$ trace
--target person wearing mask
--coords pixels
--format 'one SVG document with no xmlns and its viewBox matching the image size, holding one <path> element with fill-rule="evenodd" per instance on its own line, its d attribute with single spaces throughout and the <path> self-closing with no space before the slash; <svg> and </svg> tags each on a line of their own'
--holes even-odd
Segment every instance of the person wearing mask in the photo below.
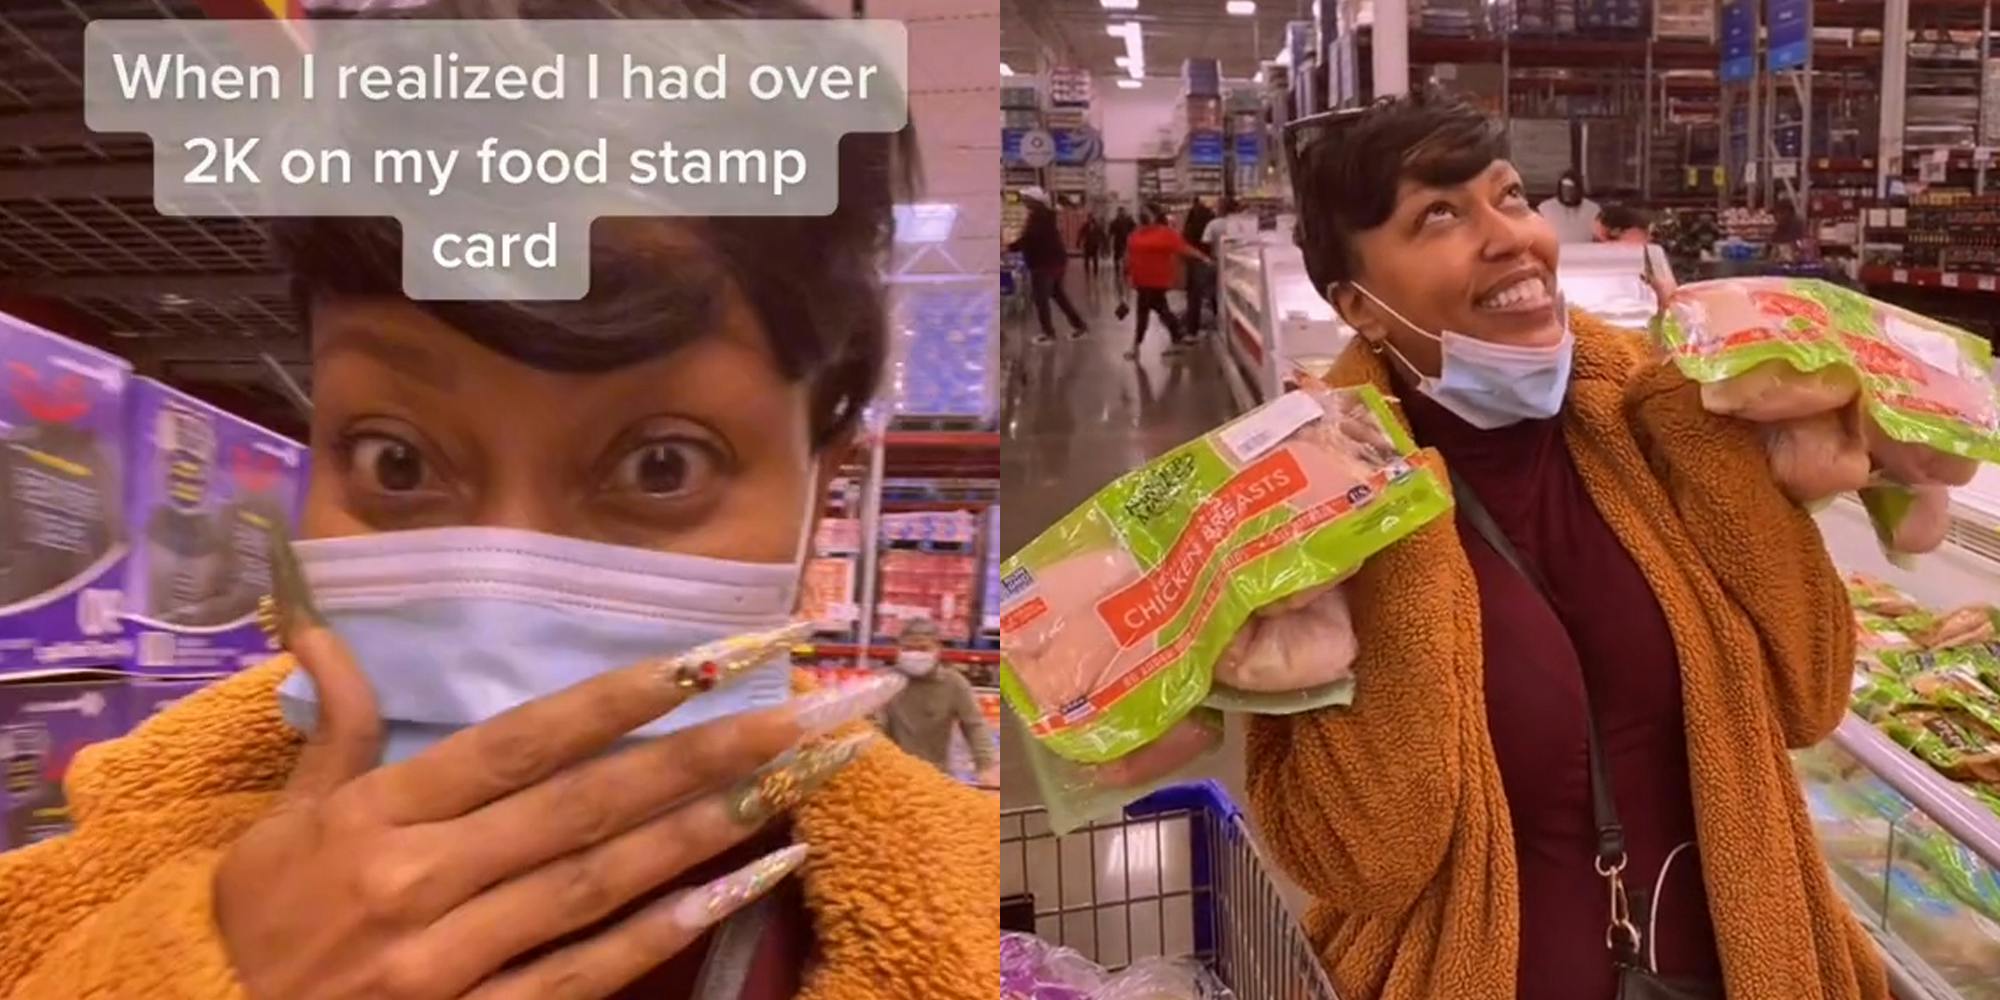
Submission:
<svg viewBox="0 0 2000 1000">
<path fill-rule="evenodd" d="M 1170 337 L 1169 351 L 1178 351 L 1185 346 L 1183 331 L 1170 309 L 1167 296 L 1178 280 L 1179 262 L 1183 258 L 1208 264 L 1209 259 L 1170 225 L 1166 213 L 1155 205 L 1145 208 L 1146 224 L 1135 231 L 1128 243 L 1127 277 L 1135 293 L 1136 322 L 1133 344 L 1124 357 L 1136 361 L 1148 330 L 1149 316 L 1157 315 Z"/>
<path fill-rule="evenodd" d="M 992 736 L 969 681 L 961 673 L 940 664 L 940 642 L 936 626 L 925 618 L 904 623 L 895 669 L 909 680 L 906 688 L 888 705 L 884 733 L 906 752 L 949 774 L 951 738 L 955 733 L 962 735 L 971 753 L 977 773 L 977 783 L 990 789 L 999 787 L 998 760 Z"/>
<path fill-rule="evenodd" d="M 1202 261 L 1190 260 L 1184 269 L 1186 301 L 1182 327 L 1188 340 L 1192 340 L 1199 336 L 1204 327 L 1207 309 L 1214 299 L 1216 275 L 1214 269 Z M 1207 249 L 1205 237 L 1208 226 L 1217 218 L 1205 202 L 1197 196 L 1184 219 L 1180 234 L 1187 245 Z"/>
<path fill-rule="evenodd" d="M 1104 250 L 1105 235 L 1103 227 L 1093 212 L 1086 220 L 1079 235 L 1080 248 L 1087 277 L 1093 281 L 1098 278 L 1101 272 L 1101 263 Z"/>
<path fill-rule="evenodd" d="M 1558 180 L 1556 196 L 1543 201 L 1539 207 L 1539 213 L 1555 234 L 1559 243 L 1587 243 L 1594 239 L 1600 206 L 1586 197 L 1580 175 L 1573 169 L 1564 172 Z"/>
<path fill-rule="evenodd" d="M 1707 413 L 1696 385 L 1634 337 L 1565 307 L 1556 285 L 1560 242 L 1527 198 L 1501 123 L 1453 95 L 1423 91 L 1289 125 L 1285 139 L 1299 211 L 1298 238 L 1311 278 L 1358 334 L 1327 378 L 1332 385 L 1375 385 L 1420 446 L 1435 450 L 1458 498 L 1454 511 L 1372 558 L 1346 583 L 1359 652 L 1351 707 L 1249 718 L 1245 754 L 1253 821 L 1280 864 L 1314 901 L 1305 923 L 1340 995 L 1351 1000 L 1610 1000 L 1614 997 L 1882 1000 L 1889 995 L 1880 954 L 1833 886 L 1788 751 L 1824 739 L 1846 713 L 1854 650 L 1852 608 L 1809 511 L 1787 498 L 1763 447 L 1764 426 Z"/>
<path fill-rule="evenodd" d="M 1107 236 L 1115 276 L 1122 276 L 1125 272 L 1125 261 L 1129 239 L 1137 227 L 1134 219 L 1124 206 L 1120 206 L 1107 226 Z"/>
<path fill-rule="evenodd" d="M 988 997 L 999 940 L 990 897 L 999 878 L 998 803 L 900 750 L 866 721 L 904 687 L 898 676 L 824 685 L 791 668 L 803 565 L 822 504 L 883 378 L 889 313 L 882 275 L 897 205 L 915 196 L 910 133 L 849 135 L 840 145 L 835 207 L 819 217 L 603 218 L 590 230 L 590 292 L 579 301 L 413 300 L 403 293 L 404 230 L 393 218 L 290 217 L 269 222 L 312 348 L 311 468 L 295 543 L 274 526 L 267 626 L 286 652 L 204 688 L 120 739 L 86 748 L 69 773 L 74 832 L 0 856 L 0 994 L 18 1000 L 143 997 L 200 1000 L 383 998 L 752 1000 Z M 550 0 L 533 8 L 546 18 L 702 18 L 722 8 L 685 1 Z M 767 0 L 756 17 L 818 19 L 805 0 Z M 443 4 L 395 13 L 438 18 L 463 9 Z M 581 131 L 546 137 L 562 149 L 589 141 Z"/>
<path fill-rule="evenodd" d="M 1029 272 L 1031 296 L 1040 331 L 1036 342 L 1040 344 L 1054 343 L 1055 335 L 1050 306 L 1052 301 L 1059 307 L 1070 324 L 1073 338 L 1082 338 L 1087 332 L 1087 326 L 1067 294 L 1065 287 L 1068 254 L 1048 192 L 1040 187 L 1028 187 L 1020 193 L 1028 214 L 1021 233 L 1008 249 L 1022 254 Z"/>
</svg>

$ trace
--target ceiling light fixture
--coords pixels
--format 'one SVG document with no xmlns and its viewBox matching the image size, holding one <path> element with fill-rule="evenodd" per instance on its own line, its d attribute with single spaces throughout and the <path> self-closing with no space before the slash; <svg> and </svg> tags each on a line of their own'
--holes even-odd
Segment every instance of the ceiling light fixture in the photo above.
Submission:
<svg viewBox="0 0 2000 1000">
<path fill-rule="evenodd" d="M 1255 15 L 1257 11 L 1257 5 L 1255 0 L 1227 0 L 1225 7 L 1227 14 L 1241 16 L 1248 16 Z"/>
<path fill-rule="evenodd" d="M 1016 75 L 1014 70 L 1004 61 L 1000 63 L 1000 75 L 1003 77 L 1011 77 Z"/>
<path fill-rule="evenodd" d="M 1143 85 L 1140 79 L 1127 77 L 1116 80 L 1116 86 L 1121 89 L 1138 89 Z"/>
<path fill-rule="evenodd" d="M 1137 10 L 1140 0 L 1099 0 L 1101 7 L 1108 10 Z"/>
<path fill-rule="evenodd" d="M 1125 69 L 1129 77 L 1135 80 L 1143 78 L 1145 66 L 1143 32 L 1139 23 L 1135 21 L 1124 21 L 1105 25 L 1107 35 L 1124 40 L 1126 50 L 1124 62 L 1118 64 Z"/>
</svg>

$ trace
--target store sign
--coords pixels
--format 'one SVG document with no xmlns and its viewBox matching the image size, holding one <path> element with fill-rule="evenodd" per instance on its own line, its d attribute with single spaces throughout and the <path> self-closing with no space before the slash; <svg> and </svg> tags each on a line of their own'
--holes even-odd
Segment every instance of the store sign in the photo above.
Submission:
<svg viewBox="0 0 2000 1000">
<path fill-rule="evenodd" d="M 1101 150 L 1101 140 L 1093 129 L 1058 130 L 1052 133 L 1055 152 L 1055 163 L 1065 165 L 1084 165 L 1098 158 Z"/>
<path fill-rule="evenodd" d="M 1225 164 L 1225 148 L 1223 135 L 1218 132 L 1196 132 L 1189 135 L 1187 162 L 1192 166 L 1204 166 L 1219 167 Z"/>
<path fill-rule="evenodd" d="M 1027 129 L 1003 129 L 1001 140 L 1001 154 L 1003 163 L 1010 165 L 1017 165 L 1021 164 L 1020 153 L 1020 142 Z"/>
<path fill-rule="evenodd" d="M 1767 64 L 1770 71 L 1778 72 L 1802 69 L 1807 65 L 1811 53 L 1812 41 L 1810 0 L 1766 0 L 1765 10 L 1769 47 Z"/>
<path fill-rule="evenodd" d="M 1024 131 L 1020 137 L 1017 152 L 1017 162 L 1023 165 L 1036 168 L 1046 167 L 1056 160 L 1056 142 L 1049 132 L 1041 129 L 1032 129 Z"/>
<path fill-rule="evenodd" d="M 1720 17 L 1722 29 L 1720 80 L 1726 83 L 1738 83 L 1748 81 L 1756 75 L 1756 61 L 1757 21 L 1754 0 L 1722 0 Z"/>
<path fill-rule="evenodd" d="M 1235 155 L 1239 164 L 1253 164 L 1261 160 L 1261 144 L 1259 136 L 1253 133 L 1246 133 L 1237 135 L 1235 146 Z"/>
</svg>

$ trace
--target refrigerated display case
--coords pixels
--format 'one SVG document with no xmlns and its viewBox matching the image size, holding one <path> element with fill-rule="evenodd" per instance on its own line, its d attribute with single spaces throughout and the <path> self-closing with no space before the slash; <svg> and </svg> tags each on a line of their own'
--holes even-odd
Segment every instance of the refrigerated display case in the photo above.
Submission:
<svg viewBox="0 0 2000 1000">
<path fill-rule="evenodd" d="M 1808 804 L 1837 887 L 1890 957 L 1892 983 L 1899 998 L 2000 1000 L 2000 816 L 1968 786 L 1953 781 L 1907 751 L 1859 715 L 1850 713 L 1830 739 L 1794 755 Z M 1860 504 L 1843 499 L 1817 515 L 1828 550 L 1843 573 L 1863 573 L 1898 587 L 1924 605 L 1941 610 L 1971 603 L 2000 604 L 2000 471 L 1986 465 L 1971 485 L 1953 492 L 1951 536 L 1945 547 L 1904 569 L 1883 556 Z"/>
<path fill-rule="evenodd" d="M 1240 413 L 1286 392 L 1299 371 L 1318 376 L 1328 371 L 1353 333 L 1313 286 L 1298 247 L 1292 242 L 1293 222 L 1289 216 L 1279 216 L 1276 227 L 1243 239 L 1225 239 L 1219 253 L 1217 300 L 1222 306 L 1222 333 L 1217 342 L 1223 369 Z"/>
</svg>

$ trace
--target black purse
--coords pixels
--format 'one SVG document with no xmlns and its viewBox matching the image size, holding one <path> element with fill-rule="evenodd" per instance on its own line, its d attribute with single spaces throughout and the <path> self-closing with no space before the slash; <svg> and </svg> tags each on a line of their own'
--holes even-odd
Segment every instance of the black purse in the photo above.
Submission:
<svg viewBox="0 0 2000 1000">
<path fill-rule="evenodd" d="M 1606 880 L 1611 909 L 1605 937 L 1606 947 L 1613 952 L 1618 974 L 1617 1000 L 1724 1000 L 1725 993 L 1720 982 L 1682 977 L 1659 976 L 1642 945 L 1645 936 L 1654 929 L 1649 925 L 1643 932 L 1631 919 L 1633 894 L 1629 893 L 1622 878 L 1628 862 L 1622 826 L 1618 819 L 1594 716 L 1585 684 L 1588 753 L 1594 826 L 1597 830 L 1595 869 Z M 1452 485 L 1457 504 L 1479 534 L 1534 588 L 1554 614 L 1553 600 L 1544 580 L 1520 555 L 1473 492 L 1463 481 L 1453 474 Z"/>
</svg>

